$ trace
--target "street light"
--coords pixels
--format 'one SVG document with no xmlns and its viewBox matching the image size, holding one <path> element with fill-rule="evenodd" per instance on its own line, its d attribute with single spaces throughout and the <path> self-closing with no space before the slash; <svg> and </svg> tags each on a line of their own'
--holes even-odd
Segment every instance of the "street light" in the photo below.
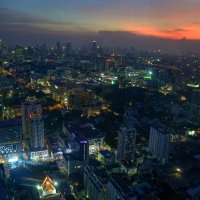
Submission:
<svg viewBox="0 0 200 200">
<path fill-rule="evenodd" d="M 40 186 L 38 184 L 37 187 L 38 191 L 40 188 Z"/>
<path fill-rule="evenodd" d="M 176 169 L 177 172 L 181 172 L 181 169 L 179 168 Z"/>
<path fill-rule="evenodd" d="M 151 71 L 149 71 L 149 75 L 152 75 L 154 73 Z"/>
</svg>

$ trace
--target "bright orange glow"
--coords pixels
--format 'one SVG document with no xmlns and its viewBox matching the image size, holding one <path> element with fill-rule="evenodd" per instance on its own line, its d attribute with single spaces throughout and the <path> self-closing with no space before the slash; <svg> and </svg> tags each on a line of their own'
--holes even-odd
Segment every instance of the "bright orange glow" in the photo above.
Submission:
<svg viewBox="0 0 200 200">
<path fill-rule="evenodd" d="M 177 39 L 187 38 L 188 39 L 200 39 L 200 26 L 196 25 L 189 25 L 179 29 L 164 29 L 166 30 L 159 29 L 155 27 L 146 26 L 131 24 L 125 24 L 124 29 L 127 31 L 132 32 L 137 34 L 148 35 L 162 38 Z"/>
</svg>

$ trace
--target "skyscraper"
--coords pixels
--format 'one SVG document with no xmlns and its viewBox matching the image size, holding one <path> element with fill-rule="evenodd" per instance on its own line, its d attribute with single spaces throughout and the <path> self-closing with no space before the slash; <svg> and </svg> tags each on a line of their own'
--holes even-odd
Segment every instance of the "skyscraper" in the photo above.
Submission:
<svg viewBox="0 0 200 200">
<path fill-rule="evenodd" d="M 61 49 L 61 45 L 59 41 L 57 41 L 56 45 L 57 51 L 60 51 Z"/>
<path fill-rule="evenodd" d="M 92 52 L 95 56 L 97 53 L 97 45 L 96 41 L 93 41 L 92 43 L 92 47 L 91 50 L 92 48 Z"/>
<path fill-rule="evenodd" d="M 68 52 L 71 52 L 72 46 L 71 42 L 69 40 L 66 44 L 66 48 Z"/>
<path fill-rule="evenodd" d="M 118 137 L 117 154 L 117 158 L 120 160 L 134 160 L 135 149 L 136 139 L 136 132 L 137 132 L 135 128 L 131 127 L 122 126 L 120 129 Z"/>
<path fill-rule="evenodd" d="M 149 149 L 153 156 L 159 159 L 163 164 L 167 162 L 168 160 L 170 148 L 170 132 L 166 127 L 166 126 L 160 123 L 158 123 L 156 124 L 150 128 L 149 148 Z"/>
<path fill-rule="evenodd" d="M 200 123 L 200 89 L 195 89 L 194 91 L 193 89 L 190 105 L 189 121 L 189 122 L 194 123 L 192 124 L 199 125 Z"/>
<path fill-rule="evenodd" d="M 69 41 L 67 41 L 64 45 L 64 53 L 66 58 L 70 58 L 72 51 L 72 43 Z"/>
<path fill-rule="evenodd" d="M 23 104 L 21 108 L 22 110 L 22 118 L 23 138 L 23 142 L 26 147 L 29 151 L 32 159 L 41 159 L 47 156 L 48 156 L 48 152 L 45 148 L 44 141 L 44 124 L 42 120 L 42 110 L 41 105 L 38 100 L 34 97 L 27 97 L 24 104 Z"/>
<path fill-rule="evenodd" d="M 137 112 L 136 111 L 130 103 L 129 105 L 125 107 L 125 111 L 123 117 L 124 121 L 123 124 L 120 129 L 118 134 L 117 153 L 117 158 L 120 160 L 129 160 L 133 161 L 134 159 L 135 152 L 136 140 L 137 131 L 135 128 L 135 126 L 137 122 L 137 120 L 135 116 Z"/>
<path fill-rule="evenodd" d="M 31 134 L 32 132 L 30 143 L 31 147 L 36 148 L 40 148 L 44 147 L 44 125 L 43 121 L 42 121 L 37 117 L 33 119 L 32 120 L 31 125 L 33 130 L 32 130 Z"/>
<path fill-rule="evenodd" d="M 131 127 L 135 127 L 136 124 L 137 126 L 138 121 L 136 117 L 137 115 L 137 111 L 132 104 L 131 102 L 129 105 L 125 106 L 125 111 L 123 116 L 124 122 L 124 124 Z"/>
<path fill-rule="evenodd" d="M 0 95 L 0 120 L 2 120 L 3 116 L 3 104 L 2 99 L 3 97 L 1 93 Z"/>
</svg>

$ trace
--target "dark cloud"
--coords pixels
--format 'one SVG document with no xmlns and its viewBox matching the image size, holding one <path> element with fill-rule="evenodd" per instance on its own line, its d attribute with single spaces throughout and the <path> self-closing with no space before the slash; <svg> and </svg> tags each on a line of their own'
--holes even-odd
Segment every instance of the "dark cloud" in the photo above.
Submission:
<svg viewBox="0 0 200 200">
<path fill-rule="evenodd" d="M 190 51 L 199 52 L 200 50 L 200 40 L 187 40 L 186 38 L 178 40 L 175 40 L 160 38 L 152 36 L 141 35 L 134 33 L 120 31 L 114 32 L 116 31 L 100 31 L 99 34 L 99 40 L 102 44 L 110 46 L 119 47 L 117 46 L 124 47 L 129 47 L 134 46 L 135 48 L 144 49 L 154 49 L 173 50 Z M 177 30 L 175 31 L 183 31 L 181 30 L 175 29 Z"/>
<path fill-rule="evenodd" d="M 189 31 L 187 29 L 179 28 L 175 29 L 167 30 L 162 30 L 159 32 L 166 33 L 170 33 L 168 34 L 172 33 L 170 34 L 176 33 L 185 32 Z"/>
<path fill-rule="evenodd" d="M 0 8 L 0 24 L 14 25 L 17 24 L 21 23 L 21 24 L 38 23 L 45 23 L 49 22 L 49 21 L 30 15 L 22 13 L 12 10 L 1 7 Z"/>
<path fill-rule="evenodd" d="M 60 22 L 49 20 L 35 16 L 27 14 L 26 14 L 12 10 L 0 7 L 0 23 L 1 29 L 2 27 L 4 31 L 14 31 L 18 32 L 23 30 L 28 32 L 33 31 L 33 32 L 42 31 L 46 32 L 50 31 L 55 32 L 69 31 L 80 30 L 85 30 L 85 27 L 82 27 L 81 24 L 74 23 L 68 22 Z M 55 26 L 55 29 L 51 29 L 54 28 Z"/>
</svg>

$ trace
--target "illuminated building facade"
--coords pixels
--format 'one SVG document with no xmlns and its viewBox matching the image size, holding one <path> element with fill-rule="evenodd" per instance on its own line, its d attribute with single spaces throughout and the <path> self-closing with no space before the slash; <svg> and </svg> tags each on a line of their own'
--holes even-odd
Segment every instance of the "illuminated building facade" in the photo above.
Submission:
<svg viewBox="0 0 200 200">
<path fill-rule="evenodd" d="M 85 159 L 87 160 L 89 156 L 90 155 L 92 154 L 97 156 L 99 151 L 102 149 L 104 138 L 103 134 L 94 128 L 86 124 L 82 126 L 77 125 L 73 126 L 75 125 L 67 127 L 67 129 L 72 138 L 74 138 L 78 143 L 80 147 L 80 156 Z"/>
<path fill-rule="evenodd" d="M 34 97 L 29 97 L 25 100 L 25 104 L 22 105 L 22 118 L 23 136 L 23 140 L 24 144 L 29 150 L 31 155 L 31 159 L 35 159 L 38 160 L 43 159 L 48 157 L 48 152 L 45 148 L 44 143 L 44 124 L 42 120 L 42 110 L 41 105 L 38 100 Z"/>
<path fill-rule="evenodd" d="M 21 146 L 22 140 L 22 134 L 21 125 L 19 121 L 17 120 L 5 120 L 7 121 L 2 121 L 0 124 L 0 163 L 3 162 L 14 162 L 18 160 L 18 158 L 22 156 L 23 152 L 22 145 Z"/>
<path fill-rule="evenodd" d="M 46 177 L 42 183 L 40 187 L 40 185 L 37 185 L 37 187 L 40 198 L 46 198 L 44 197 L 51 195 L 55 195 L 53 196 L 57 199 L 57 196 L 54 196 L 57 194 L 56 190 L 56 186 L 59 184 L 57 182 L 52 180 L 49 176 L 46 176 Z"/>
<path fill-rule="evenodd" d="M 21 106 L 22 116 L 22 120 L 23 138 L 24 142 L 31 139 L 31 136 L 34 136 L 31 134 L 32 130 L 32 120 L 38 118 L 40 121 L 42 118 L 42 110 L 41 105 L 38 100 L 34 97 L 27 97 L 24 104 Z"/>
</svg>

